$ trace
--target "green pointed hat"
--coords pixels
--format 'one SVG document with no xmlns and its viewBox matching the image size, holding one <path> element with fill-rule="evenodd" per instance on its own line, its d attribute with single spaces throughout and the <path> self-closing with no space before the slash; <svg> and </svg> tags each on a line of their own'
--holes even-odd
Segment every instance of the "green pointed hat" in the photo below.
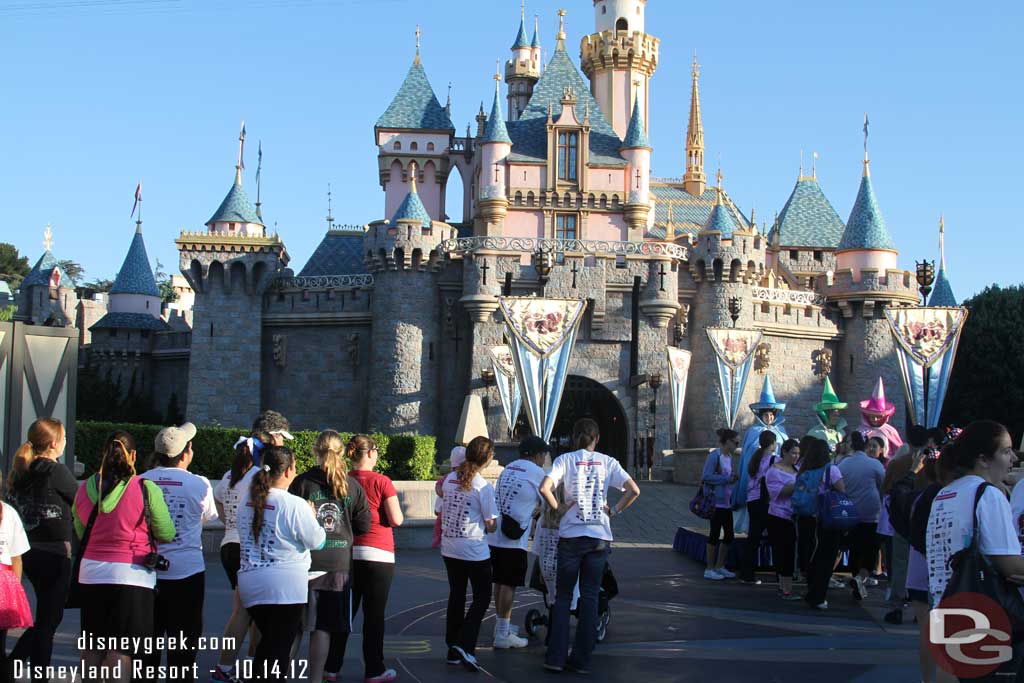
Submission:
<svg viewBox="0 0 1024 683">
<path fill-rule="evenodd" d="M 831 383 L 830 378 L 826 375 L 824 383 L 821 401 L 815 405 L 815 411 L 823 416 L 827 411 L 835 409 L 842 410 L 847 407 L 847 403 L 841 402 L 835 393 Z"/>
</svg>

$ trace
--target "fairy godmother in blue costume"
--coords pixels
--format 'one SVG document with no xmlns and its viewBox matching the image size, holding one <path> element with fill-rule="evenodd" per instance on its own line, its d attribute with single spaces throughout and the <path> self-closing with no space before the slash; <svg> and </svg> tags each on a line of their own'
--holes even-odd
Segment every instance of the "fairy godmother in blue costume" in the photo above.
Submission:
<svg viewBox="0 0 1024 683">
<path fill-rule="evenodd" d="M 746 526 L 745 512 L 748 484 L 748 467 L 751 459 L 758 448 L 760 434 L 767 429 L 774 432 L 777 438 L 775 450 L 789 437 L 781 425 L 784 421 L 782 415 L 786 407 L 785 403 L 776 401 L 769 377 L 766 374 L 759 401 L 749 406 L 754 414 L 755 423 L 746 430 L 742 444 L 742 456 L 738 468 L 734 467 L 733 471 L 739 473 L 739 481 L 733 486 L 732 501 L 733 510 L 741 510 L 740 521 L 736 524 L 737 530 Z"/>
</svg>

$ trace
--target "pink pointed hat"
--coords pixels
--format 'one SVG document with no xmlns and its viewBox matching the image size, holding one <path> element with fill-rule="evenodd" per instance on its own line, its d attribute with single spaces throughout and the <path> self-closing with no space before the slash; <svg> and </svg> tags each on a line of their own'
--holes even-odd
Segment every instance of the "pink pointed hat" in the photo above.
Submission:
<svg viewBox="0 0 1024 683">
<path fill-rule="evenodd" d="M 883 417 L 888 417 L 892 415 L 896 409 L 894 405 L 886 400 L 882 378 L 879 377 L 878 382 L 871 398 L 860 402 L 860 409 L 863 414 L 868 415 L 875 415 Z"/>
</svg>

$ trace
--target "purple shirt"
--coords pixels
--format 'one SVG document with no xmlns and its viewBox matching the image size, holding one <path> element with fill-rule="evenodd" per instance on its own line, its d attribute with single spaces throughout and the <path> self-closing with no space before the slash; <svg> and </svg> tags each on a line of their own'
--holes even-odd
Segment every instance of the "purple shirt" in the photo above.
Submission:
<svg viewBox="0 0 1024 683">
<path fill-rule="evenodd" d="M 765 452 L 762 458 L 757 472 L 755 476 L 748 479 L 747 494 L 747 503 L 759 500 L 761 496 L 761 489 L 760 485 L 762 480 L 771 466 L 775 456 L 771 453 Z"/>
<path fill-rule="evenodd" d="M 715 507 L 719 509 L 732 507 L 731 501 L 732 491 L 732 461 L 730 457 L 721 453 L 719 449 L 715 449 L 707 456 L 702 475 L 702 481 L 714 486 L 714 492 Z M 716 461 L 719 465 L 716 473 Z"/>
<path fill-rule="evenodd" d="M 765 475 L 766 485 L 768 489 L 770 501 L 768 513 L 779 518 L 788 520 L 792 519 L 793 512 L 792 505 L 792 491 L 783 495 L 782 491 L 787 485 L 795 483 L 797 474 L 784 471 L 772 466 Z"/>
</svg>

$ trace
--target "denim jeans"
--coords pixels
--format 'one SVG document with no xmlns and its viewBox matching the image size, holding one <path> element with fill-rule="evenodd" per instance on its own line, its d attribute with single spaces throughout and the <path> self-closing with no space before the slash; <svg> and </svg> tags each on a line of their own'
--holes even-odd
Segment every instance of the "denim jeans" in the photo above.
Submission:
<svg viewBox="0 0 1024 683">
<path fill-rule="evenodd" d="M 559 539 L 555 604 L 552 613 L 550 636 L 545 662 L 550 665 L 562 667 L 567 664 L 584 669 L 588 668 L 597 637 L 598 597 L 605 567 L 610 550 L 610 542 L 590 537 L 574 537 Z M 577 578 L 580 590 L 576 636 L 572 652 L 569 656 L 569 625 L 570 609 Z"/>
</svg>

